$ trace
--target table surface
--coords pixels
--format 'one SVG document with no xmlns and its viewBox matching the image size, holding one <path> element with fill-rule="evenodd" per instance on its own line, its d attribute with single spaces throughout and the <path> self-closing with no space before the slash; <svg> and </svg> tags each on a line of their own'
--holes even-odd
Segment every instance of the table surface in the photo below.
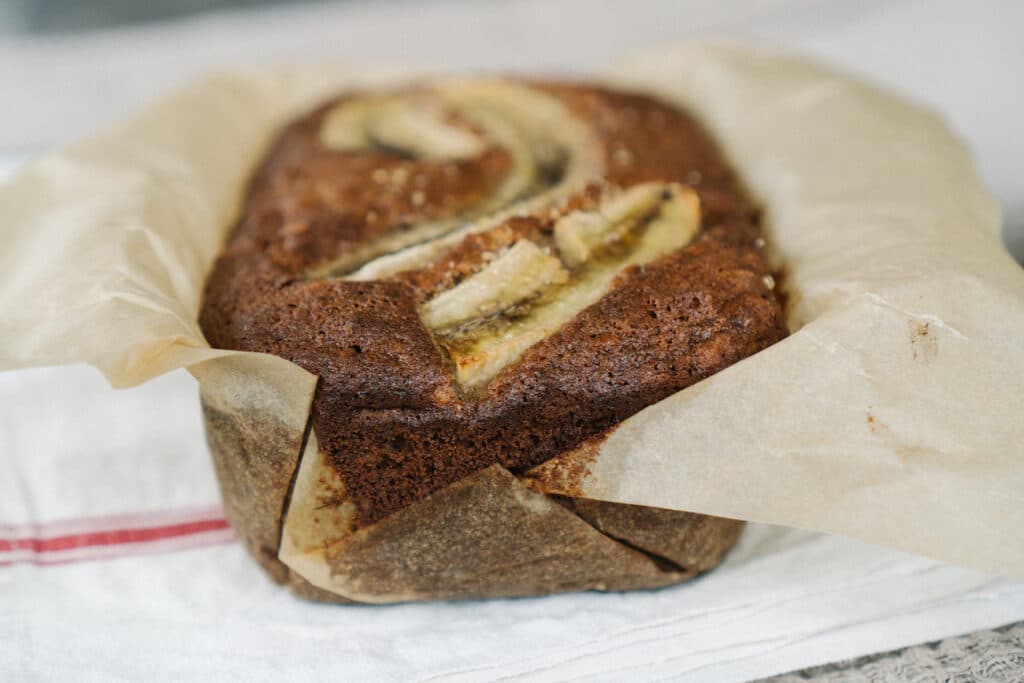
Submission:
<svg viewBox="0 0 1024 683">
<path fill-rule="evenodd" d="M 0 107 L 0 171 L 111 122 L 166 89 L 214 68 L 297 60 L 424 62 L 447 68 L 575 73 L 598 68 L 629 49 L 685 36 L 708 35 L 781 44 L 848 68 L 936 107 L 972 146 L 982 175 L 1004 207 L 1006 241 L 1018 259 L 1024 258 L 1024 177 L 1015 166 L 1022 152 L 1017 126 L 1024 117 L 1024 99 L 1014 78 L 1024 72 L 1024 46 L 1014 29 L 1024 24 L 1024 4 L 1015 2 L 865 2 L 638 0 L 625 4 L 593 0 L 482 2 L 447 1 L 423 5 L 352 3 L 265 12 L 240 12 L 84 35 L 13 39 L 0 44 L 0 89 L 17 94 L 15 107 Z M 426 639 L 435 620 L 449 620 L 454 641 L 478 648 L 481 625 L 519 645 L 532 643 L 543 666 L 508 657 L 475 667 L 433 660 L 430 677 L 457 680 L 489 680 L 509 671 L 534 680 L 561 680 L 598 672 L 581 663 L 675 680 L 745 680 L 1024 620 L 1024 586 L 840 539 L 755 526 L 722 571 L 690 586 L 650 596 L 567 597 L 548 601 L 505 601 L 503 623 L 485 607 L 437 606 L 330 617 L 333 626 L 371 630 L 392 649 L 375 660 L 375 641 L 352 633 L 351 671 L 379 671 L 383 678 L 403 679 L 418 656 L 408 638 Z M 156 599 L 133 580 L 147 560 L 130 557 L 62 568 L 42 567 L 35 561 L 0 570 L 0 668 L 43 678 L 106 680 L 127 672 L 160 679 L 152 670 L 131 668 L 129 652 L 99 655 L 114 634 L 142 650 L 157 646 L 145 629 L 167 628 L 189 608 L 173 652 L 158 651 L 174 672 L 209 675 L 222 669 L 199 658 L 223 646 L 224 621 L 266 638 L 238 614 L 217 616 L 226 601 L 253 619 L 271 609 L 295 619 L 279 619 L 275 633 L 309 638 L 308 627 L 324 621 L 324 613 L 282 601 L 230 543 L 165 556 L 146 582 L 176 584 L 191 562 L 216 562 L 215 579 L 187 578 L 192 597 Z M 40 421 L 26 405 L 0 414 L 0 465 L 20 474 L 0 486 L 0 524 L 67 519 L 86 493 L 64 495 L 86 468 L 105 469 L 109 481 L 144 481 L 160 472 L 183 479 L 160 499 L 194 509 L 216 501 L 215 485 L 203 450 L 191 379 L 179 373 L 127 392 L 112 392 L 88 369 L 27 370 L 0 376 L 3 405 L 46 400 L 57 421 Z M 939 645 L 801 673 L 799 679 L 856 680 L 849 667 L 891 677 L 922 667 L 929 651 L 946 670 L 955 662 L 999 666 L 992 658 L 950 660 L 948 651 L 976 655 L 983 648 L 957 639 Z M 110 520 L 122 513 L 110 491 L 95 491 L 87 504 Z M 50 619 L 57 633 L 94 633 L 77 638 L 94 649 L 93 659 L 42 630 Z M 30 451 L 47 464 L 39 481 L 15 459 Z M 1020 645 L 1020 627 L 974 637 Z M 718 614 L 690 609 L 701 601 L 729 605 Z M 817 573 L 800 569 L 809 553 L 820 564 Z M 160 424 L 148 416 L 155 401 L 165 408 Z M 114 593 L 111 582 L 134 586 L 128 597 Z M 573 625 L 578 634 L 552 629 L 552 619 Z M 78 668 L 58 664 L 64 646 L 67 661 L 82 656 Z M 10 649 L 13 642 L 33 644 L 30 653 Z M 300 679 L 317 680 L 323 671 L 305 671 Z M 564 641 L 564 648 L 544 648 L 551 638 Z M 233 593 L 230 584 L 240 580 L 248 590 Z M 54 592 L 66 596 L 64 604 L 52 604 Z M 140 632 L 126 636 L 126 622 Z"/>
<path fill-rule="evenodd" d="M 818 683 L 857 683 L 864 680 L 879 681 L 901 681 L 905 683 L 929 683 L 942 680 L 963 682 L 986 681 L 990 683 L 1018 683 L 1024 673 L 1024 621 L 995 629 L 986 629 L 969 634 L 884 653 L 863 656 L 852 660 L 815 667 L 784 675 L 763 679 L 762 683 L 798 683 L 802 681 L 814 681 Z"/>
</svg>

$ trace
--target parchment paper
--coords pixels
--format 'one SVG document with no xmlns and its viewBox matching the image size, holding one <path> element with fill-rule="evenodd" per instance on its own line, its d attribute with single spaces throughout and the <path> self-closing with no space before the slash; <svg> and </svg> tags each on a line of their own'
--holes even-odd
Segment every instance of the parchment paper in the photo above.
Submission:
<svg viewBox="0 0 1024 683">
<path fill-rule="evenodd" d="M 531 486 L 543 491 L 684 510 L 828 531 L 1014 577 L 1024 577 L 1024 464 L 1019 457 L 1024 425 L 1018 401 L 1024 385 L 1024 275 L 999 244 L 999 212 L 975 175 L 968 154 L 935 116 L 884 93 L 797 59 L 739 48 L 695 45 L 633 58 L 611 73 L 609 80 L 650 89 L 682 102 L 704 118 L 766 209 L 769 242 L 783 266 L 791 338 L 624 421 L 601 447 L 544 464 L 531 473 Z M 263 412 L 280 416 L 283 443 L 299 444 L 315 382 L 309 374 L 281 358 L 210 350 L 195 323 L 203 281 L 238 208 L 242 185 L 280 122 L 337 88 L 393 80 L 399 73 L 322 68 L 225 75 L 184 90 L 109 132 L 31 164 L 0 190 L 0 316 L 0 368 L 85 361 L 98 366 L 115 386 L 129 386 L 183 365 L 199 378 L 204 403 L 226 414 Z"/>
</svg>

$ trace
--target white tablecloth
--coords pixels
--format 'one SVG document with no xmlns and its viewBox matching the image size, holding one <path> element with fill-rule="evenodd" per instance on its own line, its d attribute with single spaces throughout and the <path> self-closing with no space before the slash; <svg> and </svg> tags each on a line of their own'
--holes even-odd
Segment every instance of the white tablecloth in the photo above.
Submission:
<svg viewBox="0 0 1024 683">
<path fill-rule="evenodd" d="M 512 675 L 530 679 L 741 680 L 1024 619 L 1024 586 L 839 538 L 753 525 L 721 569 L 695 582 L 663 591 L 621 595 L 579 594 L 537 599 L 372 608 L 318 606 L 296 600 L 267 580 L 232 538 L 218 510 L 216 485 L 204 446 L 193 380 L 178 372 L 136 389 L 114 393 L 91 368 L 32 369 L 0 376 L 0 680 L 491 680 Z M 10 41 L 0 47 L 0 91 L 15 94 L 0 111 L 0 147 L 12 161 L 89 131 L 170 86 L 217 65 L 322 57 L 365 60 L 428 61 L 445 66 L 574 72 L 598 67 L 629 48 L 686 34 L 706 32 L 780 42 L 848 66 L 939 107 L 976 149 L 981 170 L 1007 210 L 1009 242 L 1024 256 L 1024 177 L 1017 169 L 1024 104 L 1016 79 L 1024 70 L 1024 52 L 1016 32 L 1024 17 L 1020 3 L 905 2 L 901 3 L 720 2 L 630 2 L 516 0 L 507 3 L 357 4 L 218 16 L 89 36 Z"/>
</svg>

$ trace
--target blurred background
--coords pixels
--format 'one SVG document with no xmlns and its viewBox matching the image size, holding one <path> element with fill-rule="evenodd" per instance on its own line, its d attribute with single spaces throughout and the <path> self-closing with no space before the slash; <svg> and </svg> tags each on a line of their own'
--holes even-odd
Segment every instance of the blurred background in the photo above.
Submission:
<svg viewBox="0 0 1024 683">
<path fill-rule="evenodd" d="M 981 174 L 1000 201 L 1005 215 L 1004 238 L 1017 258 L 1024 261 L 1024 176 L 1018 167 L 1024 148 L 1018 128 L 1024 117 L 1024 96 L 1019 85 L 1024 72 L 1024 1 L 1007 0 L 453 0 L 349 0 L 334 2 L 285 0 L 0 0 L 0 88 L 5 106 L 0 107 L 0 170 L 110 123 L 172 87 L 216 69 L 273 63 L 332 60 L 360 63 L 417 63 L 445 69 L 490 70 L 576 74 L 598 69 L 631 50 L 689 37 L 708 36 L 784 46 L 838 65 L 935 107 L 973 148 Z"/>
<path fill-rule="evenodd" d="M 5 8 L 0 29 L 5 33 L 28 32 L 37 33 L 84 30 L 94 28 L 168 19 L 211 10 L 276 5 L 293 4 L 304 0 L 155 0 L 144 2 L 133 0 L 7 0 L 1 6 Z"/>
</svg>

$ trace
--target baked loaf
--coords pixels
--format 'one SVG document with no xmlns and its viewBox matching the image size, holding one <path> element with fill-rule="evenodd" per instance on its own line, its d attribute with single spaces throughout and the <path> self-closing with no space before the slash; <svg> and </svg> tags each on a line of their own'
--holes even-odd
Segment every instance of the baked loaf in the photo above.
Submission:
<svg viewBox="0 0 1024 683">
<path fill-rule="evenodd" d="M 213 347 L 276 354 L 319 376 L 304 444 L 284 454 L 266 426 L 207 407 L 204 414 L 229 518 L 251 550 L 274 577 L 310 598 L 378 602 L 424 599 L 526 595 L 581 589 L 617 590 L 673 584 L 715 565 L 738 537 L 741 522 L 687 513 L 550 496 L 530 487 L 529 470 L 566 453 L 583 454 L 626 417 L 782 339 L 786 331 L 762 250 L 757 210 L 713 141 L 690 115 L 651 97 L 583 85 L 491 80 L 451 80 L 389 92 L 352 93 L 327 102 L 284 128 L 251 181 L 239 221 L 207 281 L 199 322 Z"/>
</svg>

